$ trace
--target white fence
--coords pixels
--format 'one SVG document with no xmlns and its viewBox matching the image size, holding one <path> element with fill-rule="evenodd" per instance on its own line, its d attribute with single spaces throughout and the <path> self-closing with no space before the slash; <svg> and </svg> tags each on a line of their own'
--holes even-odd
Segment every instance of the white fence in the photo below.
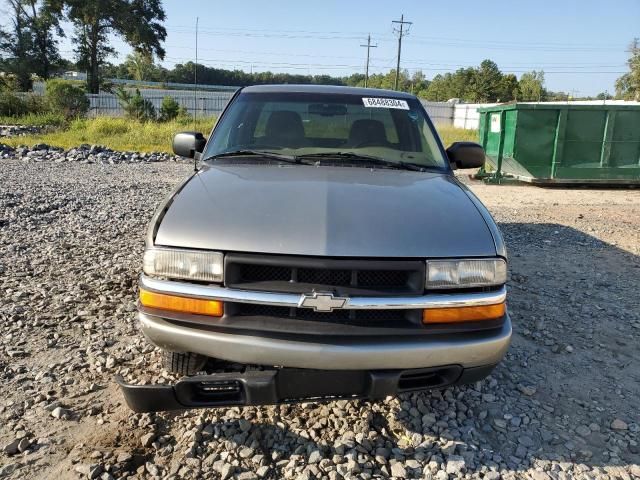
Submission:
<svg viewBox="0 0 640 480">
<path fill-rule="evenodd" d="M 479 108 L 497 105 L 496 103 L 478 104 L 466 104 L 443 102 L 433 102 L 421 101 L 422 105 L 424 106 L 433 122 L 438 125 L 452 126 L 465 129 L 479 129 L 479 124 L 480 116 L 477 110 Z"/>
<path fill-rule="evenodd" d="M 443 126 L 453 126 L 457 128 L 476 130 L 479 129 L 480 115 L 477 108 L 488 107 L 498 105 L 497 103 L 475 104 L 469 104 L 442 102 L 433 102 L 421 101 L 433 122 L 438 125 Z"/>
<path fill-rule="evenodd" d="M 198 116 L 210 116 L 218 114 L 222 111 L 234 93 L 233 91 L 214 92 L 210 91 L 198 91 L 196 95 L 195 91 L 181 90 L 157 89 L 139 89 L 142 97 L 148 100 L 153 104 L 154 108 L 158 111 L 165 96 L 169 96 L 173 98 L 192 115 L 196 112 Z M 103 92 L 96 94 L 87 94 L 90 103 L 89 116 L 96 116 L 105 115 L 118 116 L 124 115 L 124 110 L 120 104 L 115 94 Z"/>
<path fill-rule="evenodd" d="M 421 100 L 422 105 L 424 106 L 431 119 L 435 124 L 444 125 L 452 125 L 454 118 L 454 104 L 443 102 L 432 102 Z"/>
</svg>

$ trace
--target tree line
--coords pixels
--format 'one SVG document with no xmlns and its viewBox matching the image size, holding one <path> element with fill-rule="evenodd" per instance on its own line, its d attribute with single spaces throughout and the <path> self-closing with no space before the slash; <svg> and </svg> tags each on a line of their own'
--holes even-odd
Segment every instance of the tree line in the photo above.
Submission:
<svg viewBox="0 0 640 480">
<path fill-rule="evenodd" d="M 550 92 L 544 88 L 544 71 L 534 71 L 525 73 L 518 79 L 514 74 L 502 74 L 496 63 L 490 60 L 485 60 L 479 66 L 460 69 L 455 72 L 436 76 L 429 81 L 423 71 L 418 70 L 411 74 L 406 70 L 401 70 L 399 77 L 399 90 L 411 92 L 427 100 L 443 101 L 458 97 L 461 101 L 480 103 L 517 100 L 524 101 L 534 101 L 552 99 L 566 99 L 566 94 L 562 92 Z M 238 70 L 228 70 L 197 64 L 197 76 L 199 83 L 213 85 L 248 86 L 248 85 L 282 83 L 340 85 L 361 87 L 365 85 L 365 74 L 357 73 L 341 77 L 326 75 L 300 75 L 284 73 L 262 72 L 251 73 Z M 152 59 L 139 53 L 134 53 L 127 56 L 123 63 L 116 65 L 107 65 L 104 69 L 104 77 L 145 81 L 151 81 L 167 83 L 193 83 L 196 64 L 192 62 L 176 64 L 171 70 L 155 64 Z M 395 80 L 395 68 L 388 72 L 370 75 L 366 83 L 371 88 L 393 89 Z"/>
<path fill-rule="evenodd" d="M 406 70 L 401 70 L 399 77 L 399 89 L 413 93 L 428 100 L 439 101 L 446 101 L 452 98 L 458 98 L 462 101 L 479 103 L 518 100 L 526 101 L 543 100 L 564 94 L 549 92 L 544 88 L 544 73 L 535 71 L 523 74 L 519 80 L 512 74 L 503 74 L 492 60 L 484 60 L 477 68 L 471 67 L 442 75 L 437 75 L 430 82 L 422 71 L 415 71 L 412 75 Z M 365 86 L 365 74 L 358 73 L 340 77 L 327 75 L 300 75 L 285 73 L 262 72 L 250 73 L 239 70 L 228 70 L 197 64 L 197 76 L 199 83 L 213 85 L 247 86 L 257 84 L 291 83 L 354 86 Z M 194 62 L 176 64 L 171 70 L 155 64 L 152 58 L 139 53 L 129 54 L 122 64 L 104 66 L 104 77 L 145 81 L 151 81 L 167 83 L 193 83 L 196 66 Z M 393 89 L 395 80 L 395 68 L 388 72 L 369 75 L 367 86 L 374 88 Z"/>
<path fill-rule="evenodd" d="M 162 23 L 165 19 L 165 13 L 160 0 L 6 0 L 9 27 L 0 31 L 0 69 L 12 75 L 19 89 L 27 92 L 31 87 L 33 73 L 46 81 L 56 72 L 71 66 L 71 62 L 63 59 L 59 51 L 59 40 L 67 35 L 60 26 L 62 21 L 68 21 L 73 25 L 72 40 L 74 45 L 75 67 L 87 72 L 87 88 L 90 93 L 99 93 L 101 72 L 109 56 L 116 53 L 110 43 L 110 34 L 119 37 L 131 46 L 134 52 L 153 58 L 163 59 L 165 53 L 162 43 L 166 37 L 166 31 Z"/>
<path fill-rule="evenodd" d="M 87 92 L 94 93 L 107 86 L 103 79 L 114 78 L 164 82 L 193 83 L 196 66 L 193 62 L 180 63 L 169 69 L 155 63 L 165 57 L 163 43 L 167 35 L 164 27 L 165 13 L 160 0 L 3 0 L 7 6 L 8 27 L 0 31 L 0 71 L 8 73 L 15 82 L 15 89 L 25 91 L 30 90 L 33 76 L 46 80 L 62 71 L 76 69 L 87 73 Z M 545 88 L 545 78 L 543 70 L 524 73 L 518 78 L 513 74 L 501 72 L 497 64 L 490 60 L 483 60 L 478 67 L 461 68 L 453 72 L 437 75 L 430 81 L 422 71 L 409 72 L 403 69 L 399 76 L 399 89 L 413 93 L 427 100 L 444 101 L 454 98 L 466 102 L 482 103 L 487 102 L 563 100 L 570 98 L 566 92 L 552 92 Z M 365 74 L 357 73 L 346 76 L 312 75 L 266 72 L 249 73 L 239 70 L 230 70 L 197 64 L 198 83 L 216 85 L 243 86 L 255 84 L 288 83 L 365 86 Z M 616 98 L 640 99 L 640 42 L 636 38 L 630 46 L 629 71 L 616 81 Z M 70 36 L 74 45 L 74 61 L 63 58 L 59 50 L 59 40 L 67 35 L 60 26 L 66 20 L 74 26 Z M 116 53 L 110 42 L 113 36 L 119 37 L 132 47 L 132 53 L 120 64 L 109 63 L 108 59 Z M 395 79 L 395 69 L 388 72 L 370 75 L 367 82 L 369 87 L 393 89 Z M 596 98 L 611 98 L 604 91 Z"/>
</svg>

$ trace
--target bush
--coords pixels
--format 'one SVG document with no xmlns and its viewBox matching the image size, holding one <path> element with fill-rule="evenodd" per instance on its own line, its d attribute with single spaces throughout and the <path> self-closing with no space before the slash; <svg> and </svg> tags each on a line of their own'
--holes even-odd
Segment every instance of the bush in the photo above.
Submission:
<svg viewBox="0 0 640 480">
<path fill-rule="evenodd" d="M 58 79 L 54 79 L 46 81 L 45 96 L 45 100 L 49 108 L 55 112 L 61 112 L 67 119 L 84 116 L 87 112 L 89 108 L 89 101 L 83 88 L 74 85 L 70 82 Z"/>
<path fill-rule="evenodd" d="M 16 79 L 15 75 L 8 75 L 0 75 L 0 92 L 15 92 L 19 91 L 17 79 Z"/>
<path fill-rule="evenodd" d="M 26 114 L 28 111 L 27 103 L 20 97 L 12 93 L 8 92 L 0 92 L 0 116 L 6 116 L 13 117 Z"/>
<path fill-rule="evenodd" d="M 116 95 L 125 111 L 127 117 L 131 119 L 146 121 L 156 119 L 156 114 L 155 109 L 150 100 L 143 98 L 138 88 L 133 95 L 128 91 L 121 87 L 116 90 Z"/>
<path fill-rule="evenodd" d="M 186 109 L 179 104 L 172 96 L 168 96 L 163 97 L 163 98 L 159 113 L 159 117 L 160 121 L 170 121 L 175 119 L 178 117 L 186 116 Z"/>
<path fill-rule="evenodd" d="M 30 93 L 26 95 L 25 100 L 26 105 L 28 113 L 36 115 L 52 112 L 48 107 L 47 103 L 42 95 Z"/>
</svg>

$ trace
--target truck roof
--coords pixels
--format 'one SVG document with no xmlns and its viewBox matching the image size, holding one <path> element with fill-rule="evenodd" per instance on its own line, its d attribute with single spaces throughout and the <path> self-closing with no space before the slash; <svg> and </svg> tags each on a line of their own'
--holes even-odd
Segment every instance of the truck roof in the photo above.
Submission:
<svg viewBox="0 0 640 480">
<path fill-rule="evenodd" d="M 252 93 L 283 93 L 287 92 L 296 93 L 337 94 L 342 94 L 364 96 L 382 96 L 390 98 L 409 99 L 416 98 L 411 94 L 392 90 L 330 85 L 292 84 L 278 84 L 276 85 L 259 85 L 249 86 L 242 89 L 243 92 Z"/>
</svg>

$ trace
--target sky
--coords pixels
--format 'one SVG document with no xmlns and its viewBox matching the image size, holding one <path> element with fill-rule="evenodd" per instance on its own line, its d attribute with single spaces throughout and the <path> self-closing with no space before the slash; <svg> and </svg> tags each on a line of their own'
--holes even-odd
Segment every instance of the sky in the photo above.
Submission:
<svg viewBox="0 0 640 480">
<path fill-rule="evenodd" d="M 361 47 L 370 33 L 372 41 L 370 72 L 386 72 L 396 66 L 397 38 L 392 20 L 404 19 L 413 22 L 402 42 L 401 69 L 420 70 L 430 79 L 437 74 L 468 66 L 476 66 L 484 59 L 494 60 L 504 73 L 520 74 L 533 69 L 545 71 L 546 89 L 564 91 L 576 96 L 595 95 L 603 91 L 614 92 L 615 79 L 627 71 L 628 45 L 634 37 L 640 37 L 640 0 L 539 0 L 535 1 L 509 0 L 439 0 L 403 1 L 351 0 L 293 1 L 165 0 L 167 38 L 165 42 L 166 55 L 161 64 L 167 67 L 195 59 L 195 17 L 199 17 L 199 63 L 219 68 L 311 74 L 345 75 L 364 71 L 366 48 Z M 115 62 L 123 61 L 130 48 L 120 40 L 113 39 L 119 55 Z M 62 42 L 63 56 L 71 57 L 73 47 L 69 38 Z"/>
</svg>

